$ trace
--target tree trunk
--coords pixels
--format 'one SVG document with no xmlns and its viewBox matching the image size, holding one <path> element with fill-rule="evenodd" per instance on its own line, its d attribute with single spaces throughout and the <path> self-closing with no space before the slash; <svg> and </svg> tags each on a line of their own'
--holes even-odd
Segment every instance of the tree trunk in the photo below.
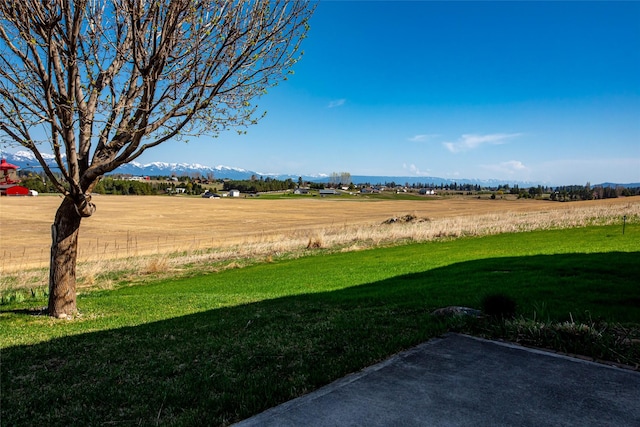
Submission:
<svg viewBox="0 0 640 427">
<path fill-rule="evenodd" d="M 82 217 L 90 216 L 95 210 L 95 206 L 84 196 L 79 197 L 77 201 L 72 200 L 68 195 L 61 204 L 56 213 L 54 222 L 52 226 L 52 240 L 50 266 L 48 315 L 58 318 L 72 317 L 77 313 L 76 300 L 76 269 L 78 234 Z"/>
</svg>

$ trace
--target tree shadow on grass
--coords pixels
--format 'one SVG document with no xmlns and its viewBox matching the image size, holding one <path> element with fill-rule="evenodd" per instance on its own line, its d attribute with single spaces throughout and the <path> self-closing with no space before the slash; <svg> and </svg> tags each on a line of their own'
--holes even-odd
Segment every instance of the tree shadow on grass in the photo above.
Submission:
<svg viewBox="0 0 640 427">
<path fill-rule="evenodd" d="M 627 303 L 640 300 L 638 253 L 604 253 L 481 259 L 335 291 L 286 297 L 238 306 L 218 309 L 142 325 L 54 339 L 37 345 L 12 347 L 2 350 L 2 425 L 227 425 L 305 393 L 444 332 L 448 326 L 428 314 L 435 308 L 451 305 L 465 305 L 478 308 L 483 295 L 499 292 L 512 296 L 519 305 L 519 313 L 526 315 L 544 305 L 547 316 L 560 319 L 564 316 L 601 316 L 613 321 L 640 323 L 640 305 Z"/>
</svg>

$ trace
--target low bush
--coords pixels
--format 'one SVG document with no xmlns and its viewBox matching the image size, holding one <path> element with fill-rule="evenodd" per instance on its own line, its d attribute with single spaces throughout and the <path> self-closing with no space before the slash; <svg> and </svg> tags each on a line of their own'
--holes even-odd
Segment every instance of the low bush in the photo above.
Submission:
<svg viewBox="0 0 640 427">
<path fill-rule="evenodd" d="M 482 301 L 482 311 L 488 316 L 501 319 L 511 319 L 515 317 L 516 311 L 516 302 L 510 297 L 501 293 L 496 294 L 491 294 L 484 297 Z"/>
</svg>

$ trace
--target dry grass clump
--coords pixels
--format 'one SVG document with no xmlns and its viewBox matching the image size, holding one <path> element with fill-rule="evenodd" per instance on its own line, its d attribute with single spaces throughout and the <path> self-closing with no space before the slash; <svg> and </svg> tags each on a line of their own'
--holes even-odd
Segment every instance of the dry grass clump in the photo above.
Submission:
<svg viewBox="0 0 640 427">
<path fill-rule="evenodd" d="M 416 214 L 412 213 L 413 214 L 407 214 L 403 216 L 390 218 L 384 221 L 383 224 L 409 223 L 429 221 L 429 219 L 427 218 L 419 218 Z"/>
<path fill-rule="evenodd" d="M 309 237 L 309 239 L 306 248 L 309 249 L 319 249 L 325 247 L 323 235 L 319 233 L 316 233 Z"/>
<path fill-rule="evenodd" d="M 152 257 L 148 262 L 144 270 L 145 274 L 155 274 L 165 272 L 169 269 L 168 256 L 160 256 L 158 257 Z"/>
</svg>

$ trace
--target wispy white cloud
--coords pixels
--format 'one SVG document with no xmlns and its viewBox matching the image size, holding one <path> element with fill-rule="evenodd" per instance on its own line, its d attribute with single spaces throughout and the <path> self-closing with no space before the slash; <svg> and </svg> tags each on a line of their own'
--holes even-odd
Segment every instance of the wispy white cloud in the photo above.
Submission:
<svg viewBox="0 0 640 427">
<path fill-rule="evenodd" d="M 513 175 L 517 173 L 521 173 L 529 170 L 529 168 L 520 161 L 516 160 L 509 160 L 511 161 L 501 162 L 496 164 L 486 165 L 482 165 L 482 167 L 493 172 L 502 174 Z"/>
<path fill-rule="evenodd" d="M 346 102 L 346 99 L 339 99 L 330 101 L 326 108 L 334 108 L 343 106 Z"/>
<path fill-rule="evenodd" d="M 439 136 L 440 135 L 434 134 L 419 134 L 411 137 L 407 139 L 408 141 L 413 142 L 425 142 L 429 141 L 429 140 Z"/>
<path fill-rule="evenodd" d="M 497 145 L 507 143 L 509 139 L 521 136 L 523 133 L 512 133 L 508 134 L 504 133 L 497 133 L 495 134 L 480 135 L 474 134 L 463 134 L 456 142 L 443 142 L 443 144 L 450 152 L 455 153 L 472 150 L 484 144 Z"/>
<path fill-rule="evenodd" d="M 425 171 L 421 171 L 415 164 L 411 164 L 407 165 L 408 164 L 403 164 L 403 169 L 408 170 L 412 175 L 421 176 L 425 176 L 429 175 L 430 171 L 429 170 Z"/>
<path fill-rule="evenodd" d="M 508 168 L 512 170 L 526 170 L 527 168 L 521 161 L 511 160 L 513 161 L 503 162 L 502 161 L 501 166 Z"/>
</svg>

